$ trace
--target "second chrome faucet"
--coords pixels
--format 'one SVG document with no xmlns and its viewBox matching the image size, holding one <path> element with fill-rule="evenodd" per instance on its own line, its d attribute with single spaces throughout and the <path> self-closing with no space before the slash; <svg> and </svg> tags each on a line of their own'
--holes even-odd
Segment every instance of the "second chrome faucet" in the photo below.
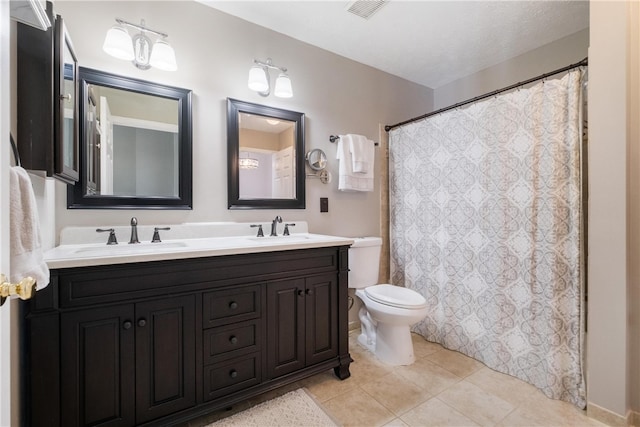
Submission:
<svg viewBox="0 0 640 427">
<path fill-rule="evenodd" d="M 131 234 L 130 241 L 127 243 L 131 244 L 140 243 L 138 238 L 137 229 L 137 224 L 138 222 L 136 217 L 132 217 L 130 222 L 131 226 Z"/>
</svg>

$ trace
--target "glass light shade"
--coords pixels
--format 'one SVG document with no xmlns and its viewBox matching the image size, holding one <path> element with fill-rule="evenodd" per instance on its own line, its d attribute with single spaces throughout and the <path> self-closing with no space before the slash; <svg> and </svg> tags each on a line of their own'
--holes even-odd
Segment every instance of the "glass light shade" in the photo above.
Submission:
<svg viewBox="0 0 640 427">
<path fill-rule="evenodd" d="M 174 49 L 164 40 L 157 40 L 154 45 L 152 51 L 149 63 L 152 66 L 159 69 L 167 71 L 177 71 L 177 66 Z"/>
<path fill-rule="evenodd" d="M 291 98 L 293 95 L 292 89 L 291 82 L 289 78 L 285 73 L 281 73 L 278 77 L 275 83 L 274 94 L 275 96 L 283 98 Z"/>
<path fill-rule="evenodd" d="M 248 84 L 249 89 L 259 92 L 265 92 L 269 90 L 269 84 L 267 75 L 265 70 L 261 67 L 255 64 L 250 70 Z"/>
<path fill-rule="evenodd" d="M 128 60 L 134 60 L 134 55 L 133 46 L 131 37 L 125 28 L 117 25 L 108 30 L 103 46 L 103 50 L 107 53 L 119 59 Z"/>
<path fill-rule="evenodd" d="M 259 167 L 259 163 L 258 159 L 252 158 L 240 158 L 239 161 L 239 167 L 242 169 L 256 169 Z"/>
</svg>

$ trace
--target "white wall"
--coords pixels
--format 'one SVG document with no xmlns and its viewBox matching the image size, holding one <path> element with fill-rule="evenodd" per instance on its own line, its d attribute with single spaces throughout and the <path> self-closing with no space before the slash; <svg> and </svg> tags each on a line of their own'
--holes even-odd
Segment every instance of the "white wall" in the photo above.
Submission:
<svg viewBox="0 0 640 427">
<path fill-rule="evenodd" d="M 279 213 L 285 220 L 307 220 L 312 232 L 351 236 L 377 234 L 379 229 L 379 182 L 374 193 L 342 193 L 337 191 L 337 179 L 326 186 L 316 179 L 307 179 L 307 210 L 272 211 L 268 210 L 235 211 L 227 209 L 226 134 L 226 98 L 229 97 L 306 113 L 306 149 L 321 148 L 328 154 L 330 172 L 337 177 L 336 147 L 327 140 L 330 134 L 359 133 L 378 141 L 378 123 L 389 124 L 432 110 L 433 98 L 431 90 L 249 23 L 194 2 L 129 2 L 59 1 L 55 3 L 56 12 L 64 17 L 81 65 L 185 88 L 193 89 L 193 191 L 193 211 L 67 210 L 65 185 L 57 184 L 56 216 L 57 228 L 72 225 L 127 225 L 131 216 L 137 216 L 140 224 L 165 224 L 200 221 L 244 221 L 269 220 Z M 115 16 L 136 23 L 143 17 L 149 27 L 167 32 L 177 55 L 178 71 L 173 73 L 154 70 L 140 71 L 127 62 L 108 57 L 101 48 L 106 32 L 115 22 Z M 288 67 L 295 96 L 287 100 L 274 97 L 264 98 L 247 89 L 246 80 L 254 58 L 265 60 L 269 56 L 276 64 Z M 319 213 L 319 197 L 329 197 L 329 213 Z"/>
<path fill-rule="evenodd" d="M 589 258 L 588 262 L 589 288 L 587 362 L 588 371 L 587 380 L 589 405 L 622 416 L 626 415 L 628 378 L 627 365 L 627 222 L 627 76 L 628 4 L 624 2 L 591 2 L 590 12 L 589 121 Z"/>
<path fill-rule="evenodd" d="M 589 30 L 585 29 L 511 59 L 495 65 L 436 89 L 434 93 L 434 109 L 440 109 L 526 80 L 580 61 L 588 56 Z"/>
</svg>

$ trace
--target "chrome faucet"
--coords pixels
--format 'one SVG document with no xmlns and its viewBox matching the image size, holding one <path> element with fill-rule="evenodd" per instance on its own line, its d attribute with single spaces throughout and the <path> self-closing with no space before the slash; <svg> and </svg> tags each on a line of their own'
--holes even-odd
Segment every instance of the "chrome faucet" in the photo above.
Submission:
<svg viewBox="0 0 640 427">
<path fill-rule="evenodd" d="M 132 217 L 130 222 L 131 226 L 131 234 L 130 241 L 127 243 L 131 244 L 140 243 L 138 239 L 137 230 L 137 224 L 138 222 L 136 217 Z"/>
<path fill-rule="evenodd" d="M 272 220 L 271 231 L 270 236 L 277 236 L 277 232 L 276 227 L 277 227 L 277 223 L 282 223 L 282 219 L 278 214 L 278 217 L 277 215 L 273 221 Z"/>
</svg>

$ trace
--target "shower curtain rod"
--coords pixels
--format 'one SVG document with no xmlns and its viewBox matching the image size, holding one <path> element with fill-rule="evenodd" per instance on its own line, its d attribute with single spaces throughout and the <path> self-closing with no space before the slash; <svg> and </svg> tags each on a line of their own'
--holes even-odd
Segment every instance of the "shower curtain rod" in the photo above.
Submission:
<svg viewBox="0 0 640 427">
<path fill-rule="evenodd" d="M 575 68 L 588 65 L 588 58 L 584 58 L 582 61 L 564 67 L 515 84 L 475 97 L 470 99 L 417 117 L 392 125 L 386 125 L 384 130 L 388 132 L 397 127 L 427 118 L 459 107 L 470 104 L 483 99 L 489 98 L 496 95 L 525 85 L 572 69 Z"/>
</svg>

